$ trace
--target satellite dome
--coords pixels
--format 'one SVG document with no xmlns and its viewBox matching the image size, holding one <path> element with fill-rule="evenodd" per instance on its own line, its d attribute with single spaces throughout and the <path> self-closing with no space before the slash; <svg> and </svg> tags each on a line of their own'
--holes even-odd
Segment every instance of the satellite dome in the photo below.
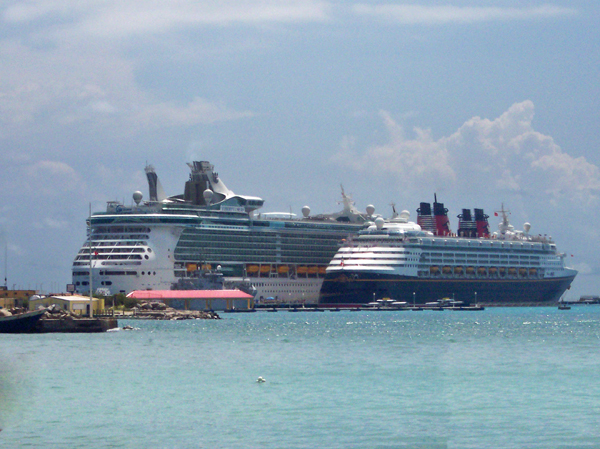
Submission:
<svg viewBox="0 0 600 449">
<path fill-rule="evenodd" d="M 371 204 L 366 207 L 366 211 L 368 215 L 372 216 L 375 211 L 375 207 Z"/>
<path fill-rule="evenodd" d="M 384 218 L 382 217 L 377 217 L 375 220 L 375 224 L 378 230 L 380 230 L 382 229 L 385 222 Z"/>
<path fill-rule="evenodd" d="M 135 191 L 133 194 L 133 199 L 137 206 L 138 205 L 139 205 L 143 197 L 143 196 L 142 192 L 138 191 Z"/>
<path fill-rule="evenodd" d="M 530 233 L 529 232 L 531 228 L 531 224 L 527 222 L 525 224 L 524 222 L 523 228 L 526 233 Z"/>
<path fill-rule="evenodd" d="M 208 189 L 206 189 L 203 193 L 203 197 L 206 203 L 206 204 L 210 204 L 214 194 L 212 190 Z"/>
<path fill-rule="evenodd" d="M 306 205 L 303 207 L 302 208 L 302 215 L 303 213 L 304 218 L 308 218 L 308 217 L 310 214 L 310 207 Z"/>
<path fill-rule="evenodd" d="M 410 212 L 407 210 L 402 210 L 400 214 L 399 215 L 400 219 L 405 222 L 409 222 L 408 221 L 410 217 Z"/>
</svg>

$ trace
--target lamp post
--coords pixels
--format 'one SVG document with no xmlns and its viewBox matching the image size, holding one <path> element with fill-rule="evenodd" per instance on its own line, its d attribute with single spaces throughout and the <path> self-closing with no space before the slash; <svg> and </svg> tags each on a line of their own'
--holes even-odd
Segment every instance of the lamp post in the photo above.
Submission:
<svg viewBox="0 0 600 449">
<path fill-rule="evenodd" d="M 413 292 L 413 307 L 417 306 L 416 305 L 416 301 L 415 296 L 416 298 L 416 292 Z"/>
</svg>

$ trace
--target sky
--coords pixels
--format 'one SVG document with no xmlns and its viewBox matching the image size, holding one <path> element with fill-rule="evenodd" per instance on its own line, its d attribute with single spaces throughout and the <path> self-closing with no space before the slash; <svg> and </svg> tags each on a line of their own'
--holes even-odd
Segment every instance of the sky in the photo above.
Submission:
<svg viewBox="0 0 600 449">
<path fill-rule="evenodd" d="M 233 0 L 141 0 L 4 0 L 0 2 L 0 188 L 4 199 L 0 207 L 1 278 L 7 277 L 8 287 L 57 292 L 71 282 L 71 263 L 86 236 L 88 210 L 101 211 L 111 199 L 131 204 L 136 189 L 148 196 L 144 165 L 153 164 L 167 195 L 181 194 L 189 173 L 186 161 L 209 160 L 227 186 L 236 193 L 263 197 L 265 212 L 291 211 L 299 214 L 305 204 L 315 213 L 338 211 L 341 184 L 362 211 L 371 203 L 381 215 L 391 216 L 391 204 L 410 211 L 413 220 L 420 202 L 432 202 L 434 195 L 448 207 L 454 231 L 461 208 L 484 208 L 494 230 L 498 225 L 493 213 L 504 204 L 516 229 L 529 221 L 532 233 L 551 235 L 579 273 L 566 298 L 600 293 L 600 130 L 600 3 L 593 1 L 473 1 Z"/>
</svg>

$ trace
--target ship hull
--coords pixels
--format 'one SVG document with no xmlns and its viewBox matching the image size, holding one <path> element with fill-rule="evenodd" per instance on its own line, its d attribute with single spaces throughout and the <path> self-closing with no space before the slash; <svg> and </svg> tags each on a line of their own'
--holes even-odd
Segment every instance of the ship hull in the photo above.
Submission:
<svg viewBox="0 0 600 449">
<path fill-rule="evenodd" d="M 445 298 L 451 298 L 457 301 L 490 306 L 530 306 L 551 305 L 557 303 L 562 294 L 569 288 L 575 276 L 540 279 L 422 279 L 414 277 L 374 273 L 356 273 L 344 270 L 326 274 L 318 300 L 320 307 L 354 307 L 363 305 L 378 299 L 389 298 L 399 301 L 405 301 L 409 304 L 423 304 Z"/>
<path fill-rule="evenodd" d="M 11 316 L 0 318 L 0 333 L 26 333 L 33 332 L 36 328 L 38 322 L 43 316 L 46 310 L 44 309 Z"/>
</svg>

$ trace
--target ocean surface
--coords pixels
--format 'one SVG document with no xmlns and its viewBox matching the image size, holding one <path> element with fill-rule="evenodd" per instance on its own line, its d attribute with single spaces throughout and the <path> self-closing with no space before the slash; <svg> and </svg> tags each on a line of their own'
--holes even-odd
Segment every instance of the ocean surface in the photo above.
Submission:
<svg viewBox="0 0 600 449">
<path fill-rule="evenodd" d="M 88 334 L 0 335 L 0 448 L 263 448 L 600 448 L 600 306 L 591 305 L 560 312 L 556 307 L 532 308 L 489 308 L 483 311 L 297 312 L 223 314 L 221 321 L 159 321 L 120 320 L 118 325 L 133 325 L 140 330 Z M 258 384 L 259 375 L 267 380 Z"/>
</svg>

